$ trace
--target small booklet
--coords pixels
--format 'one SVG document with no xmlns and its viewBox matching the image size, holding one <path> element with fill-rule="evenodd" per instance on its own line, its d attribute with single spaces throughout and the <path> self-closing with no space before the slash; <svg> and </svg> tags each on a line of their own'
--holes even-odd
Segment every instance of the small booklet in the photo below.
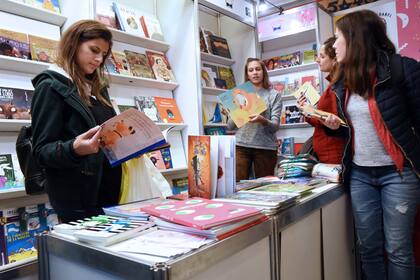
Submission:
<svg viewBox="0 0 420 280">
<path fill-rule="evenodd" d="M 112 118 L 102 124 L 102 128 L 100 132 L 100 144 L 102 150 L 110 162 L 111 166 L 115 166 L 130 159 L 144 154 L 151 151 L 165 148 L 170 146 L 164 138 L 172 127 L 162 132 L 158 126 L 143 113 L 133 108 L 131 108 Z"/>
<path fill-rule="evenodd" d="M 325 121 L 328 117 L 329 116 L 334 114 L 328 112 L 317 109 L 310 105 L 306 104 L 307 105 L 302 106 L 301 110 L 302 112 L 306 117 L 313 118 L 323 121 Z M 346 127 L 347 125 L 340 117 L 340 125 Z"/>
<path fill-rule="evenodd" d="M 316 105 L 318 102 L 320 98 L 320 96 L 317 90 L 312 86 L 311 82 L 307 81 L 297 90 L 294 92 L 293 93 L 293 94 L 297 100 L 298 99 L 303 95 L 305 96 L 306 100 L 307 103 L 311 105 Z"/>
<path fill-rule="evenodd" d="M 263 112 L 268 108 L 263 98 L 258 95 L 255 88 L 250 81 L 245 83 L 240 85 L 219 95 L 218 97 L 224 108 L 228 111 L 229 115 L 232 119 L 238 128 L 239 128 L 246 124 L 250 119 L 250 115 L 257 115 Z"/>
</svg>

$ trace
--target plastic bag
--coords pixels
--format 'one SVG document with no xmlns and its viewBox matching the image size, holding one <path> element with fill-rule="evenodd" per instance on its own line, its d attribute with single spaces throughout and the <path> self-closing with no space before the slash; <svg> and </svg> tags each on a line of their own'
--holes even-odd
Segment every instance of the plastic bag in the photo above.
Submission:
<svg viewBox="0 0 420 280">
<path fill-rule="evenodd" d="M 166 197 L 172 195 L 172 191 L 168 182 L 147 156 L 143 156 L 134 158 L 122 164 L 122 182 L 120 199 L 119 204 L 157 197 Z"/>
</svg>

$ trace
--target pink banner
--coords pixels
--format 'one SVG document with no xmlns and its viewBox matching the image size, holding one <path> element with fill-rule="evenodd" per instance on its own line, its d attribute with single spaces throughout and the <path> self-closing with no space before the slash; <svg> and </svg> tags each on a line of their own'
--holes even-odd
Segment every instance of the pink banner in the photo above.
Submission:
<svg viewBox="0 0 420 280">
<path fill-rule="evenodd" d="M 420 61 L 420 28 L 419 30 L 420 22 L 420 0 L 397 0 L 396 3 L 397 7 L 398 27 L 399 51 L 401 55 L 413 58 Z"/>
</svg>

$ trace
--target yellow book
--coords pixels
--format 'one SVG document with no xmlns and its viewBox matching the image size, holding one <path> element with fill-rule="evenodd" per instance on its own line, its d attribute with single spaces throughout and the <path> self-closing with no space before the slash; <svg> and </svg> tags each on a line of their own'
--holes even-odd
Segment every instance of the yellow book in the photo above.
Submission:
<svg viewBox="0 0 420 280">
<path fill-rule="evenodd" d="M 306 100 L 307 103 L 311 105 L 316 105 L 318 102 L 320 98 L 320 96 L 318 92 L 312 85 L 309 81 L 307 82 L 305 82 L 299 89 L 294 92 L 293 93 L 293 94 L 297 100 L 298 99 L 303 95 L 305 96 Z"/>
</svg>

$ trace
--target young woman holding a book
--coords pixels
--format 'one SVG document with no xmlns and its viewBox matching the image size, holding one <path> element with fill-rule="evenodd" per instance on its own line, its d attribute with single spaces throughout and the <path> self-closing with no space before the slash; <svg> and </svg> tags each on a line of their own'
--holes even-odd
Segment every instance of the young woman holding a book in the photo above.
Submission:
<svg viewBox="0 0 420 280">
<path fill-rule="evenodd" d="M 333 46 L 336 51 L 339 67 L 333 78 L 333 89 L 336 93 L 339 116 L 348 123 L 349 127 L 329 126 L 336 133 L 345 137 L 347 142 L 343 159 L 344 184 L 349 186 L 356 229 L 358 237 L 363 268 L 367 279 L 409 280 L 415 278 L 415 271 L 412 238 L 413 225 L 420 196 L 420 109 L 420 63 L 412 59 L 397 55 L 395 47 L 386 34 L 386 24 L 374 11 L 362 10 L 345 15 L 336 22 L 336 40 Z M 385 264 L 384 251 L 387 252 Z"/>
<path fill-rule="evenodd" d="M 112 42 L 112 35 L 105 25 L 96 21 L 84 20 L 75 23 L 66 30 L 61 39 L 56 64 L 51 65 L 49 69 L 39 74 L 32 80 L 35 90 L 31 106 L 34 156 L 41 166 L 45 168 L 47 183 L 47 192 L 51 203 L 62 222 L 80 219 L 102 213 L 101 206 L 117 204 L 120 189 L 121 175 L 120 167 L 112 169 L 99 148 L 99 140 L 100 124 L 115 115 L 106 87 L 104 72 L 104 62 L 111 52 Z"/>
<path fill-rule="evenodd" d="M 239 181 L 249 178 L 252 165 L 254 166 L 254 171 L 257 178 L 275 174 L 274 170 L 277 158 L 276 132 L 279 128 L 280 115 L 282 106 L 280 96 L 272 88 L 269 79 L 267 71 L 263 62 L 256 58 L 248 58 L 245 67 L 245 81 L 250 81 L 257 90 L 257 94 L 263 98 L 267 106 L 267 110 L 259 115 L 252 116 L 249 122 L 237 130 L 236 135 L 236 180 Z M 234 130 L 236 126 L 232 120 L 228 120 L 228 130 Z"/>
<path fill-rule="evenodd" d="M 304 119 L 314 127 L 313 140 L 313 149 L 320 162 L 332 164 L 340 164 L 342 159 L 345 143 L 345 139 L 334 135 L 330 132 L 329 124 L 335 126 L 335 122 L 339 121 L 337 117 L 338 114 L 335 94 L 330 85 L 328 87 L 321 96 L 318 103 L 317 109 L 334 114 L 329 116 L 324 120 L 308 117 Z M 336 67 L 336 55 L 333 46 L 336 38 L 332 37 L 327 39 L 321 47 L 316 60 L 322 72 L 329 73 L 326 79 L 330 81 Z M 305 106 L 306 102 L 305 96 L 303 94 L 298 100 L 298 104 L 300 107 Z"/>
</svg>

